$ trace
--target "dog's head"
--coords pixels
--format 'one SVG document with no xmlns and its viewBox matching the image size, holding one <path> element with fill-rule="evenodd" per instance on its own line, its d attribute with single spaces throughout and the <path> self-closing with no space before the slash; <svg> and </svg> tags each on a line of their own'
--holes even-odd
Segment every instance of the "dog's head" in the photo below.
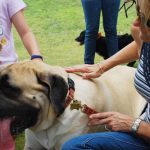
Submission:
<svg viewBox="0 0 150 150">
<path fill-rule="evenodd" d="M 79 42 L 80 45 L 83 45 L 84 44 L 85 36 L 85 30 L 83 30 L 78 37 L 75 38 L 75 41 Z M 99 32 L 97 38 L 98 39 L 102 39 L 103 37 L 101 32 Z"/>
<path fill-rule="evenodd" d="M 78 42 L 79 42 L 80 45 L 83 45 L 84 44 L 85 34 L 85 30 L 81 32 L 79 36 L 74 39 Z"/>
<path fill-rule="evenodd" d="M 41 62 L 26 61 L 28 62 L 21 62 L 10 65 L 0 71 L 0 119 L 1 133 L 9 139 L 11 135 L 17 134 L 24 130 L 24 129 L 32 127 L 32 129 L 39 130 L 45 129 L 51 126 L 58 115 L 62 114 L 65 108 L 65 100 L 68 90 L 67 78 L 67 74 L 62 68 L 58 67 L 51 67 Z M 5 127 L 2 126 L 2 124 L 5 125 Z M 8 128 L 6 132 L 6 126 Z M 5 141 L 8 139 L 4 139 Z"/>
</svg>

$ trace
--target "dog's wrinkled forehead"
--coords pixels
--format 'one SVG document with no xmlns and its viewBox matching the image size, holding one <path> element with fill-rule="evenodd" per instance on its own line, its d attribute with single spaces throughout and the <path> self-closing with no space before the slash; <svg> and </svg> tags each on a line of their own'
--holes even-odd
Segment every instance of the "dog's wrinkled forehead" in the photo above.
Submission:
<svg viewBox="0 0 150 150">
<path fill-rule="evenodd" d="M 50 76 L 51 75 L 57 74 L 58 75 L 62 75 L 64 73 L 60 68 L 60 71 L 57 67 L 57 69 L 54 67 L 50 67 L 50 66 L 45 64 L 41 62 L 26 61 L 24 62 L 20 62 L 10 65 L 3 69 L 0 73 L 0 79 L 7 79 L 7 83 L 8 82 L 19 87 L 24 87 L 34 85 L 34 83 L 37 83 L 38 78 L 45 78 Z M 64 76 L 64 80 L 67 80 L 67 76 L 63 75 Z"/>
<path fill-rule="evenodd" d="M 35 71 L 33 67 L 25 65 L 21 63 L 17 63 L 12 65 L 6 67 L 6 68 L 1 71 L 0 75 L 0 79 L 4 81 L 5 80 L 7 80 L 7 82 L 11 83 L 11 84 L 20 86 L 22 85 L 26 86 L 28 83 L 33 84 L 31 83 L 35 83 L 36 80 Z"/>
</svg>

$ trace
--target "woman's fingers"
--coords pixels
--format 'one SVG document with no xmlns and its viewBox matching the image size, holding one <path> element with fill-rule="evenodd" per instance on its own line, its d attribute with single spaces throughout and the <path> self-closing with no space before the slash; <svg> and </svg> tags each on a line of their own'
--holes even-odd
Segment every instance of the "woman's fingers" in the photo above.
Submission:
<svg viewBox="0 0 150 150">
<path fill-rule="evenodd" d="M 134 118 L 128 116 L 117 112 L 103 112 L 101 113 L 93 114 L 89 116 L 89 120 L 88 124 L 89 126 L 96 125 L 105 125 L 106 129 L 108 127 L 110 129 L 114 131 L 122 131 L 129 132 L 131 129 L 132 123 L 133 125 Z"/>
<path fill-rule="evenodd" d="M 108 123 L 112 120 L 111 117 L 107 117 L 109 118 L 101 119 L 93 119 L 89 120 L 88 124 L 89 126 L 94 125 L 99 125 L 110 124 Z"/>
<path fill-rule="evenodd" d="M 90 115 L 90 117 L 88 118 L 93 119 L 102 119 L 107 118 L 117 113 L 118 112 L 101 112 L 103 113 L 98 113 Z"/>
<path fill-rule="evenodd" d="M 99 113 L 90 115 L 89 120 L 89 121 L 88 125 L 90 126 L 91 125 L 96 125 L 101 124 L 99 125 L 108 124 L 112 119 L 112 117 L 115 112 L 105 112 L 103 113 Z"/>
<path fill-rule="evenodd" d="M 66 72 L 72 73 L 73 72 L 77 72 L 86 73 L 90 72 L 90 71 L 89 67 L 88 69 L 89 65 L 80 65 L 76 66 L 68 67 L 64 70 L 66 70 Z"/>
<path fill-rule="evenodd" d="M 73 73 L 74 71 L 74 73 L 82 75 L 83 78 L 85 79 L 96 78 L 100 76 L 101 75 L 101 71 L 100 73 L 99 68 L 100 70 L 99 65 L 95 64 L 94 65 L 90 65 L 84 64 L 85 65 L 80 65 L 66 68 L 65 70 L 70 73 Z"/>
</svg>

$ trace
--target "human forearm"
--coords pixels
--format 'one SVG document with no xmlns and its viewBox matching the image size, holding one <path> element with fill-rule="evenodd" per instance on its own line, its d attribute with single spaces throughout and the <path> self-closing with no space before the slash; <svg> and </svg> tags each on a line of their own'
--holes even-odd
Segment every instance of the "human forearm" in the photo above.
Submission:
<svg viewBox="0 0 150 150">
<path fill-rule="evenodd" d="M 33 34 L 28 25 L 26 21 L 24 16 L 23 11 L 19 11 L 19 12 L 15 14 L 12 18 L 12 21 L 17 31 L 18 32 L 21 39 L 25 47 L 30 55 L 36 54 L 39 55 L 40 53 L 38 45 L 34 35 Z"/>
<path fill-rule="evenodd" d="M 137 42 L 132 42 L 132 43 L 128 45 L 120 51 L 111 57 L 106 60 L 104 60 L 104 61 L 97 64 L 92 65 L 88 65 L 84 64 L 86 65 L 75 66 L 67 68 L 66 69 L 67 72 L 80 72 L 82 73 L 82 77 L 85 79 L 95 78 L 101 76 L 103 73 L 117 65 L 125 63 L 138 59 L 139 55 L 138 57 L 138 50 L 139 48 L 137 44 L 135 43 Z"/>
<path fill-rule="evenodd" d="M 140 123 L 140 125 L 137 131 L 137 135 L 145 140 L 145 141 L 150 142 L 150 124 L 143 121 Z"/>
<path fill-rule="evenodd" d="M 36 40 L 35 37 L 31 31 L 28 31 L 28 32 L 24 34 L 21 38 L 25 47 L 30 55 L 36 54 L 40 54 L 40 51 Z"/>
</svg>

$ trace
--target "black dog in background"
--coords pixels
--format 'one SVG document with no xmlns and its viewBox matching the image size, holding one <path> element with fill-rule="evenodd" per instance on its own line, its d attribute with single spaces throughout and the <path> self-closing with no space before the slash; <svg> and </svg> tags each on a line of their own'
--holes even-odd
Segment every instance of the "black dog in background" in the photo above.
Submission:
<svg viewBox="0 0 150 150">
<path fill-rule="evenodd" d="M 96 41 L 96 53 L 97 53 L 105 59 L 109 58 L 108 53 L 107 47 L 106 45 L 106 41 L 105 37 L 101 35 L 101 32 L 100 34 L 99 32 L 98 37 Z M 120 50 L 124 47 L 126 46 L 133 41 L 133 40 L 132 36 L 126 33 L 127 34 L 119 35 L 118 36 L 118 46 L 119 50 Z M 84 43 L 85 35 L 85 31 L 82 31 L 80 34 L 75 40 L 81 44 L 79 45 L 83 45 Z M 134 61 L 129 63 L 128 62 L 127 66 L 133 67 L 136 61 Z"/>
</svg>

